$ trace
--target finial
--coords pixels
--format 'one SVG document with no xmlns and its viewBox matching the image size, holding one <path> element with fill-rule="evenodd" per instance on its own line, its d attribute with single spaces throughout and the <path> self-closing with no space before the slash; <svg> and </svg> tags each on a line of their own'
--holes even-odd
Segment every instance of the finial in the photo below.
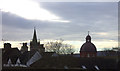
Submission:
<svg viewBox="0 0 120 71">
<path fill-rule="evenodd" d="M 34 28 L 35 29 L 36 29 L 35 25 Z"/>
<path fill-rule="evenodd" d="M 89 36 L 89 32 L 88 30 L 88 34 Z"/>
</svg>

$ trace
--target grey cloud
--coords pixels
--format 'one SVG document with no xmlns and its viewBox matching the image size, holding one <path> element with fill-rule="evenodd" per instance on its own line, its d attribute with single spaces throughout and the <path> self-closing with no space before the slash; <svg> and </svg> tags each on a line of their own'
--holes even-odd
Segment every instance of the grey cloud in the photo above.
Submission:
<svg viewBox="0 0 120 71">
<path fill-rule="evenodd" d="M 93 30 L 99 31 L 97 32 L 103 31 L 107 32 L 113 30 L 117 30 L 117 3 L 105 2 L 106 3 L 102 2 L 101 3 L 95 2 L 91 3 L 87 3 L 77 2 L 79 3 L 73 2 L 69 2 L 65 3 L 67 2 L 62 3 L 64 2 L 56 3 L 51 3 L 47 2 L 49 3 L 39 3 L 42 4 L 42 7 L 56 14 L 57 15 L 58 15 L 65 19 L 72 21 L 72 25 L 71 26 L 76 29 L 76 26 L 79 26 L 79 30 L 86 30 L 86 29 L 81 28 L 83 27 L 88 29 L 87 30 L 95 31 Z M 96 23 L 100 21 L 101 21 L 101 23 Z M 106 29 L 107 27 L 107 31 Z"/>
<path fill-rule="evenodd" d="M 96 32 L 107 32 L 111 33 L 111 31 L 117 31 L 117 3 L 105 3 L 107 2 L 99 3 L 92 3 L 70 2 L 64 3 L 66 2 L 58 2 L 60 3 L 52 2 L 43 2 L 39 4 L 41 5 L 41 7 L 60 17 L 65 20 L 69 20 L 71 21 L 70 23 L 54 22 L 43 21 L 35 20 L 28 20 L 20 17 L 16 15 L 14 15 L 10 13 L 3 13 L 3 37 L 6 38 L 10 39 L 19 40 L 19 39 L 24 40 L 29 40 L 31 37 L 32 39 L 33 27 L 36 26 L 37 30 L 38 37 L 41 39 L 57 39 L 62 38 L 66 40 L 84 40 L 85 36 L 87 35 L 87 31 Z M 96 35 L 95 34 L 95 39 L 111 39 L 116 40 L 115 37 L 99 37 Z M 18 32 L 22 34 L 20 34 L 18 36 Z M 14 37 L 11 35 L 15 35 Z M 16 36 L 16 39 L 15 38 Z"/>
</svg>

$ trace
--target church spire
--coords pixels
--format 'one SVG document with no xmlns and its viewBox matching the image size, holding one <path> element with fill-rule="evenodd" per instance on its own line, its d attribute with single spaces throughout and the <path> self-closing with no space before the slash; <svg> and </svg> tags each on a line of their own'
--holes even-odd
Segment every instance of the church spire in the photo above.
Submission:
<svg viewBox="0 0 120 71">
<path fill-rule="evenodd" d="M 37 37 L 36 32 L 36 28 L 34 26 L 34 32 L 32 41 L 36 43 L 37 43 Z"/>
</svg>

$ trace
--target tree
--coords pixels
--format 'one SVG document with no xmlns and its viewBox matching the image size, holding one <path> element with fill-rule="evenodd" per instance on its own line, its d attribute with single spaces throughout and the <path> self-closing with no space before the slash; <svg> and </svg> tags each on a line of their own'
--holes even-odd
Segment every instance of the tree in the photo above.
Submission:
<svg viewBox="0 0 120 71">
<path fill-rule="evenodd" d="M 52 41 L 46 43 L 45 46 L 46 51 L 51 52 L 55 52 L 59 54 L 69 54 L 74 53 L 74 50 L 72 45 L 68 44 L 64 44 L 62 39 L 58 40 Z"/>
</svg>

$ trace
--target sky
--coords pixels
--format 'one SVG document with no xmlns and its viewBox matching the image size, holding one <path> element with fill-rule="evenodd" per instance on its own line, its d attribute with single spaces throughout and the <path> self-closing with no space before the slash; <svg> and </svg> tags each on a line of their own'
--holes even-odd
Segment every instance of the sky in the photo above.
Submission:
<svg viewBox="0 0 120 71">
<path fill-rule="evenodd" d="M 92 42 L 95 44 L 99 51 L 100 49 L 106 48 L 117 47 L 118 35 L 118 3 L 116 2 L 41 2 L 38 0 L 32 1 L 34 0 L 18 0 L 20 1 L 14 0 L 3 0 L 1 5 L 2 7 L 0 11 L 2 11 L 2 24 L 0 24 L 1 27 L 2 25 L 2 39 L 6 42 L 10 41 L 9 42 L 13 43 L 14 46 L 12 47 L 18 46 L 19 43 L 25 42 L 29 42 L 30 39 L 31 41 L 33 34 L 33 30 L 35 26 L 37 31 L 37 36 L 41 41 L 41 43 L 44 43 L 48 41 L 49 40 L 54 40 L 62 38 L 66 44 L 67 43 L 72 44 L 77 51 L 77 52 L 85 41 L 85 37 L 87 36 L 89 30 L 92 38 Z M 16 43 L 17 41 L 18 43 L 18 44 Z"/>
</svg>

